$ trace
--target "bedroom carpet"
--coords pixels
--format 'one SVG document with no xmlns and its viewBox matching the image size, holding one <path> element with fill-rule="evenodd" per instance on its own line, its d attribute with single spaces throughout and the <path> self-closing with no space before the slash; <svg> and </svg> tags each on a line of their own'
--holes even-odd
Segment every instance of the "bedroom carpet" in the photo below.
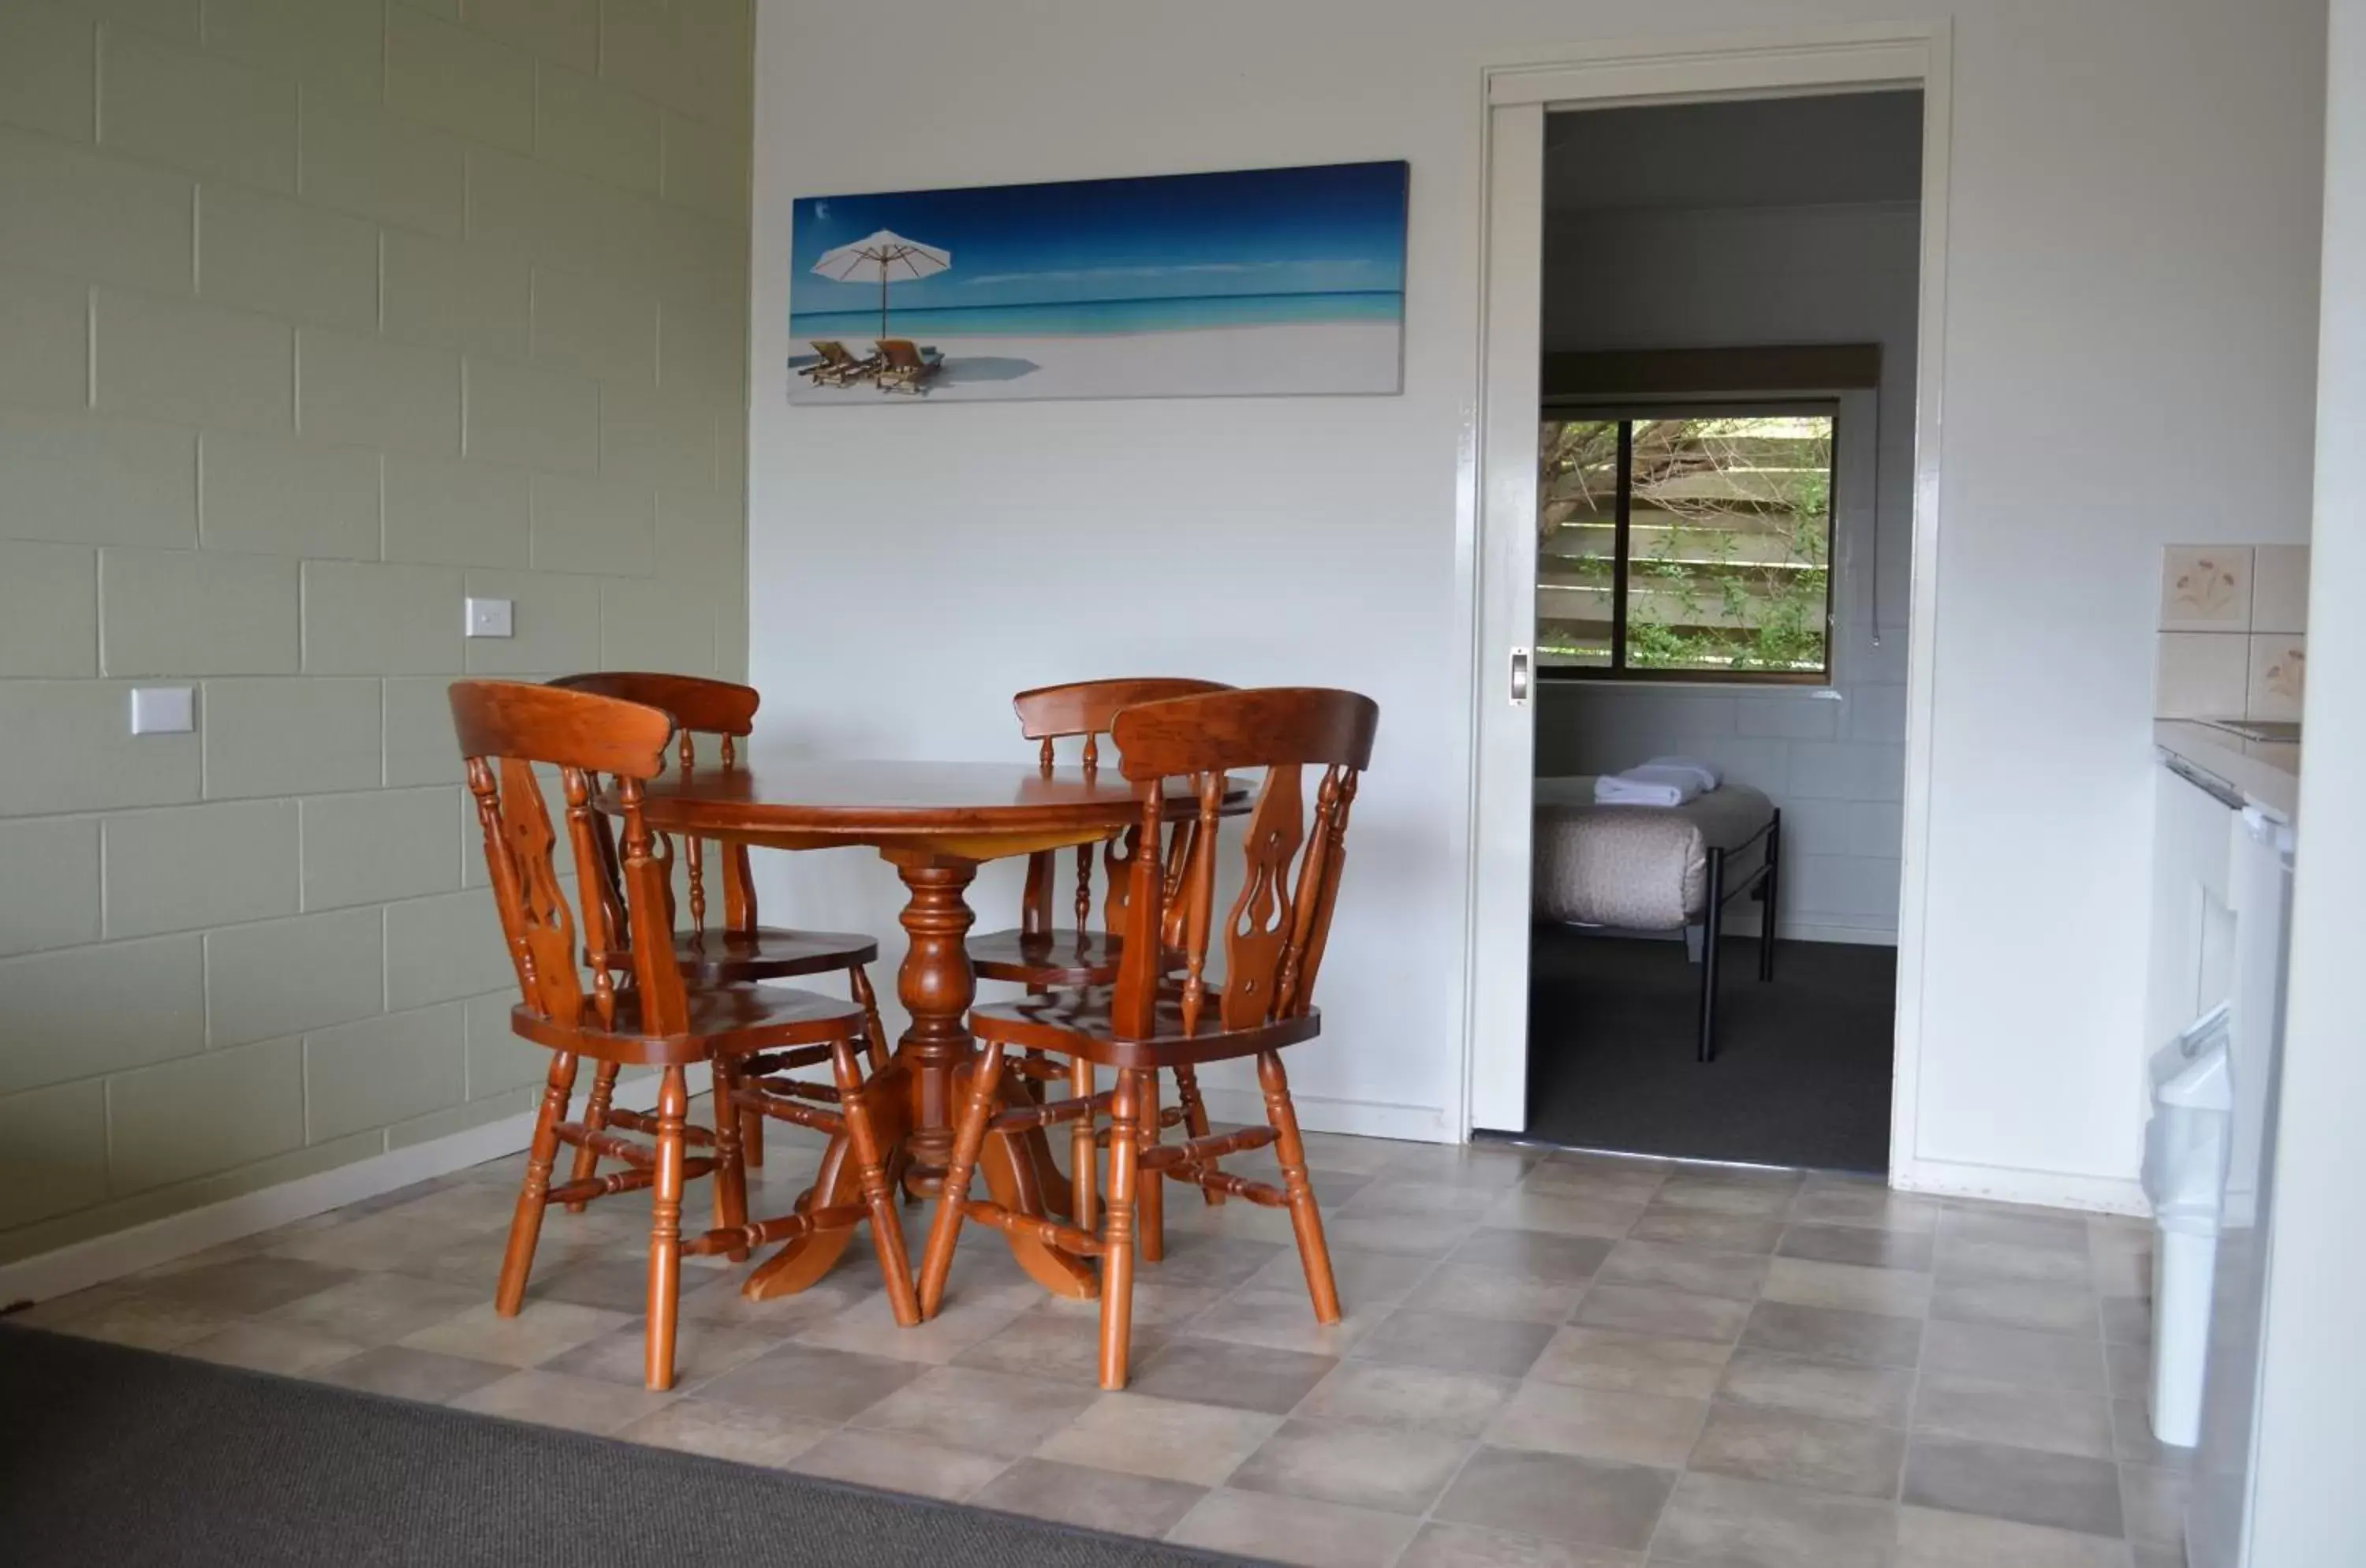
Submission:
<svg viewBox="0 0 2366 1568">
<path fill-rule="evenodd" d="M 1574 1147 L 1866 1172 L 1887 1169 L 1896 966 L 1894 948 L 1780 941 L 1774 983 L 1756 980 L 1756 938 L 1729 938 L 1723 943 L 1717 1061 L 1695 1061 L 1697 975 L 1681 942 L 1612 938 L 1540 925 L 1532 932 L 1528 1138 Z"/>
</svg>

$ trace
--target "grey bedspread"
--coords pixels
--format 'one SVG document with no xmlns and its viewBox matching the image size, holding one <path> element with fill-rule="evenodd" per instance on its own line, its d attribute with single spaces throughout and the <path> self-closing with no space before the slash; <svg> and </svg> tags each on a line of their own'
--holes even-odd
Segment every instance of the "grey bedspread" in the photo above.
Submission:
<svg viewBox="0 0 2366 1568">
<path fill-rule="evenodd" d="M 1680 807 L 1598 806 L 1593 801 L 1594 775 L 1539 778 L 1535 785 L 1532 897 L 1535 913 L 1544 919 L 1643 930 L 1671 930 L 1698 921 L 1705 908 L 1707 852 L 1712 847 L 1731 850 L 1765 826 L 1774 808 L 1765 794 L 1731 783 Z M 1727 866 L 1728 887 L 1757 867 L 1763 841 Z"/>
</svg>

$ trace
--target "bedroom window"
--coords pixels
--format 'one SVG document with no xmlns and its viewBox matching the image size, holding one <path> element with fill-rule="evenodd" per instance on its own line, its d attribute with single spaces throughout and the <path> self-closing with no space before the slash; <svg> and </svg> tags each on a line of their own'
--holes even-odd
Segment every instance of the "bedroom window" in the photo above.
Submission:
<svg viewBox="0 0 2366 1568">
<path fill-rule="evenodd" d="M 1541 427 L 1536 655 L 1540 674 L 1549 678 L 1818 683 L 1830 679 L 1834 412 L 1831 404 L 1789 404 L 1615 418 L 1549 409 Z"/>
</svg>

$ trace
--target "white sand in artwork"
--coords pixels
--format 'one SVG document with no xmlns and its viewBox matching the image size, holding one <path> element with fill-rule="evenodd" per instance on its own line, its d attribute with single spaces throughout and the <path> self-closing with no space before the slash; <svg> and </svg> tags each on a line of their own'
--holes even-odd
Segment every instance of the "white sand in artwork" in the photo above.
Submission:
<svg viewBox="0 0 2366 1568">
<path fill-rule="evenodd" d="M 818 387 L 794 370 L 815 355 L 809 341 L 792 341 L 788 400 L 794 403 L 978 400 L 1394 392 L 1401 389 L 1401 326 L 1391 321 L 1355 321 L 1205 328 L 1128 334 L 1073 336 L 920 336 L 914 340 L 942 354 L 944 367 L 928 381 L 925 399 L 884 392 L 867 378 L 844 387 Z M 856 354 L 870 353 L 872 338 L 840 340 Z"/>
</svg>

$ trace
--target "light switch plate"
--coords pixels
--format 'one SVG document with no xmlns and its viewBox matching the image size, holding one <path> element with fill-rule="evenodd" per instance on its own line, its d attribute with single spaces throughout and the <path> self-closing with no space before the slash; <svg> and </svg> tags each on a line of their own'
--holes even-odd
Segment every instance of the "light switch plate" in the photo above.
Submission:
<svg viewBox="0 0 2366 1568">
<path fill-rule="evenodd" d="M 189 733 L 194 730 L 194 687 L 184 686 L 136 688 L 131 691 L 130 728 L 133 735 Z"/>
<path fill-rule="evenodd" d="M 468 637 L 510 637 L 513 636 L 513 601 L 508 599 L 471 597 L 466 600 L 465 635 Z"/>
</svg>

